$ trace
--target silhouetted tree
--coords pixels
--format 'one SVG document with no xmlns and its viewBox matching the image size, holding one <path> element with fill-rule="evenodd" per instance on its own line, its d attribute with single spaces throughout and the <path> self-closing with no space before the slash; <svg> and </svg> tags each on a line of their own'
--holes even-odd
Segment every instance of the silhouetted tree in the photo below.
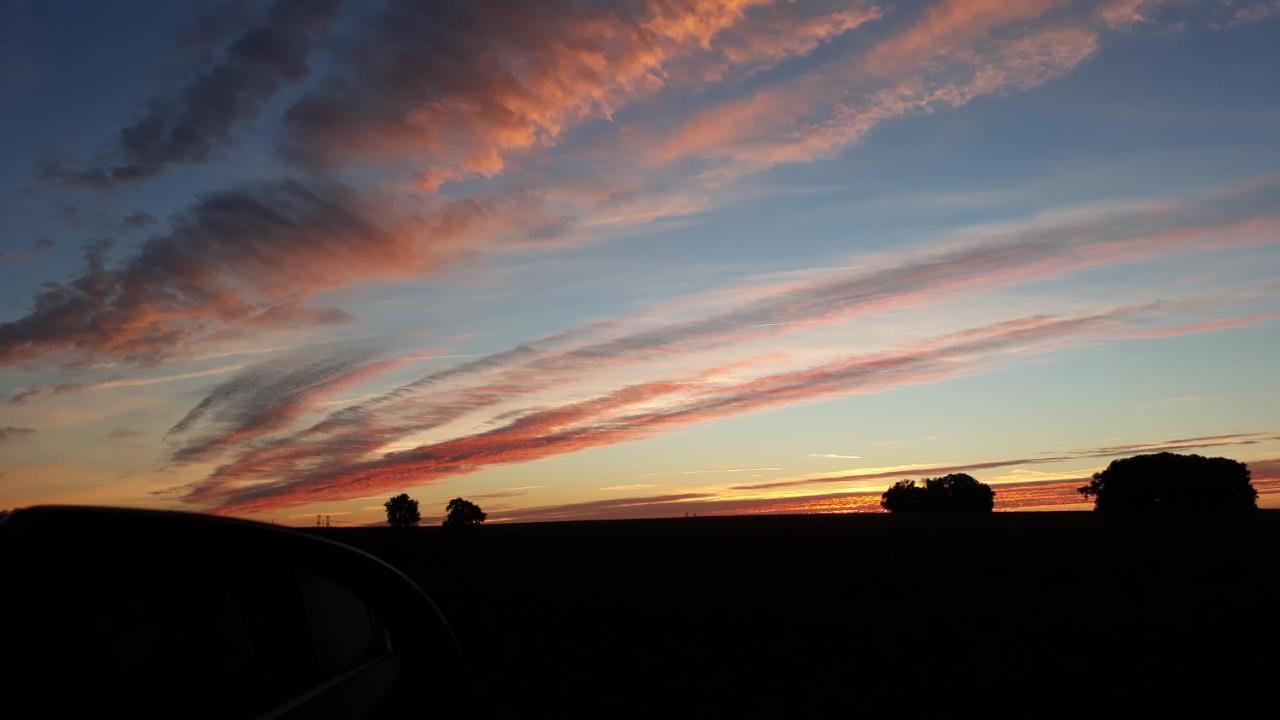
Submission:
<svg viewBox="0 0 1280 720">
<path fill-rule="evenodd" d="M 1221 457 L 1210 458 L 1194 454 L 1188 455 L 1164 452 L 1113 460 L 1106 469 L 1094 475 L 1090 483 L 1077 490 L 1086 497 L 1095 499 L 1095 511 L 1236 511 L 1256 509 L 1257 492 L 1252 486 L 1249 467 L 1241 462 Z"/>
<path fill-rule="evenodd" d="M 992 512 L 995 494 L 990 486 L 962 472 L 941 477 L 924 479 L 920 485 L 913 480 L 900 480 L 888 488 L 882 495 L 881 506 L 891 512 Z"/>
<path fill-rule="evenodd" d="M 925 509 L 925 491 L 923 486 L 917 485 L 915 480 L 898 480 L 882 494 L 881 506 L 891 512 L 902 512 L 921 511 Z"/>
<path fill-rule="evenodd" d="M 446 527 L 470 526 L 483 524 L 487 516 L 478 505 L 462 498 L 454 498 L 447 503 L 446 510 L 446 515 L 442 524 Z"/>
<path fill-rule="evenodd" d="M 386 511 L 388 525 L 395 527 L 407 527 L 417 525 L 421 519 L 419 509 L 418 502 L 405 493 L 401 493 L 388 499 L 384 504 Z"/>
</svg>

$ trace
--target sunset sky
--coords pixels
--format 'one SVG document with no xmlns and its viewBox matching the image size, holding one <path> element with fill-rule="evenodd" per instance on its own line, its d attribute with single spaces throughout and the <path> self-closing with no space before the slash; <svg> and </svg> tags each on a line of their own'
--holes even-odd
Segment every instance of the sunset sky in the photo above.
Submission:
<svg viewBox="0 0 1280 720">
<path fill-rule="evenodd" d="M 877 493 L 896 480 L 965 471 L 997 487 L 997 508 L 1086 508 L 1072 489 L 1116 457 L 1165 448 L 1249 461 L 1263 507 L 1280 504 L 1280 0 L 943 0 L 925 3 L 737 0 L 318 0 L 101 2 L 0 0 L 0 509 L 42 503 L 90 503 L 209 511 L 293 524 L 377 522 L 386 496 L 409 491 L 434 522 L 450 497 L 471 497 L 497 521 L 876 509 Z"/>
</svg>

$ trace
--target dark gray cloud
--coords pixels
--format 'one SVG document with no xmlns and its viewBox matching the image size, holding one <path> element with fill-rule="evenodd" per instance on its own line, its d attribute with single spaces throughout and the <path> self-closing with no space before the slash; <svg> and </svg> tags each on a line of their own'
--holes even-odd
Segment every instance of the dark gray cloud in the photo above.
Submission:
<svg viewBox="0 0 1280 720">
<path fill-rule="evenodd" d="M 56 246 L 56 243 L 51 239 L 47 237 L 41 237 L 30 247 L 26 250 L 13 253 L 0 253 L 0 262 L 23 262 L 28 261 L 40 255 Z"/>
<path fill-rule="evenodd" d="M 72 228 L 76 228 L 80 226 L 82 213 L 79 207 L 73 206 L 66 206 L 57 212 L 57 217 L 60 222 L 65 225 Z"/>
<path fill-rule="evenodd" d="M 209 2 L 197 0 L 191 23 L 178 31 L 176 39 L 177 48 L 183 66 L 195 71 L 216 62 L 218 52 L 234 38 L 251 28 L 255 22 L 254 4 L 246 0 L 228 0 L 220 2 Z"/>
<path fill-rule="evenodd" d="M 116 425 L 106 435 L 107 439 L 112 440 L 130 440 L 139 438 L 146 435 L 141 432 L 124 425 Z"/>
<path fill-rule="evenodd" d="M 1222 215 L 1254 210 L 1258 204 L 1270 210 L 1280 186 L 1266 182 L 1259 190 L 1177 208 L 1118 209 L 1095 217 L 1075 218 L 993 231 L 973 241 L 903 255 L 896 261 L 824 274 L 815 279 L 768 289 L 721 312 L 685 321 L 664 324 L 552 352 L 546 350 L 559 339 L 551 337 L 431 374 L 385 395 L 335 413 L 325 426 L 363 425 L 369 412 L 400 402 L 429 387 L 497 370 L 496 377 L 457 389 L 445 388 L 411 411 L 413 430 L 428 430 L 489 406 L 622 365 L 631 365 L 674 354 L 699 352 L 892 309 L 915 306 L 957 293 L 996 289 L 1063 275 L 1096 265 L 1135 260 L 1155 254 L 1218 244 Z M 578 337 L 570 330 L 559 337 Z"/>
<path fill-rule="evenodd" d="M 626 386 L 589 400 L 538 410 L 491 430 L 367 459 L 361 457 L 380 445 L 401 438 L 406 429 L 370 422 L 348 443 L 321 437 L 287 447 L 289 451 L 263 454 L 250 451 L 192 488 L 186 498 L 197 503 L 221 498 L 221 509 L 241 512 L 320 499 L 337 499 L 381 490 L 410 478 L 416 483 L 473 472 L 487 466 L 524 462 L 642 439 L 683 426 L 817 399 L 936 381 L 990 366 L 1010 351 L 1032 351 L 1047 344 L 1109 332 L 1150 312 L 1142 305 L 1071 317 L 1033 316 L 948 335 L 895 352 L 851 357 L 796 371 L 777 373 L 738 383 L 705 387 L 701 380 L 715 372 Z M 684 395 L 656 410 L 635 412 L 631 409 L 655 399 Z M 274 478 L 260 484 L 244 486 L 244 479 Z"/>
<path fill-rule="evenodd" d="M 109 265 L 110 240 L 96 240 L 85 247 L 85 270 L 70 282 L 46 282 L 28 315 L 0 325 L 0 365 L 55 352 L 72 361 L 105 355 L 143 363 L 181 350 L 185 342 L 233 322 L 270 322 L 274 308 L 290 308 L 314 290 L 348 282 L 354 276 L 405 266 L 405 248 L 373 224 L 372 211 L 347 190 L 334 186 L 307 186 L 291 181 L 247 185 L 202 197 L 191 210 L 175 219 L 171 230 L 144 243 L 138 253 L 119 267 Z M 294 323 L 305 319 L 304 313 L 276 311 Z M 321 312 L 312 320 L 334 321 L 333 312 Z"/>
<path fill-rule="evenodd" d="M 225 448 L 247 442 L 283 427 L 312 407 L 316 400 L 346 386 L 365 379 L 388 366 L 373 361 L 376 352 L 368 348 L 346 347 L 301 357 L 276 358 L 250 367 L 211 388 L 202 400 L 169 430 L 165 438 L 175 443 L 170 458 L 179 463 L 205 459 Z"/>
<path fill-rule="evenodd" d="M 1259 432 L 1174 439 L 1170 440 L 1044 453 L 1029 457 L 995 460 L 888 471 L 866 474 L 852 474 L 844 476 L 810 478 L 734 486 L 734 490 L 754 490 L 877 479 L 935 476 L 953 473 L 1027 465 L 1046 464 L 1085 459 L 1107 458 L 1146 453 L 1197 450 L 1220 447 L 1253 445 L 1270 441 L 1280 440 L 1280 433 Z"/>
<path fill-rule="evenodd" d="M 388 0 L 379 11 L 367 17 L 351 41 L 339 51 L 330 73 L 286 113 L 281 154 L 310 167 L 357 159 L 399 160 L 410 154 L 419 160 L 420 178 L 426 188 L 475 175 L 491 176 L 503 171 L 508 155 L 550 142 L 579 120 L 607 115 L 634 96 L 656 87 L 675 61 L 705 49 L 713 37 L 742 18 L 742 4 L 696 0 L 627 0 L 623 2 L 583 2 L 579 0 Z"/>
<path fill-rule="evenodd" d="M 34 397 L 62 395 L 80 390 L 88 386 L 88 383 L 56 383 L 58 384 L 34 385 L 20 390 L 12 395 L 8 402 L 14 404 L 20 404 Z"/>
<path fill-rule="evenodd" d="M 52 161 L 40 166 L 39 175 L 50 181 L 84 188 L 99 189 L 152 176 L 173 164 L 205 161 L 217 147 L 232 143 L 234 128 L 254 117 L 284 84 L 301 81 L 309 72 L 308 60 L 317 36 L 323 33 L 339 9 L 340 0 L 277 0 L 268 10 L 265 18 L 230 41 L 214 64 L 200 71 L 174 93 L 153 97 L 142 117 L 120 131 L 114 153 L 119 160 L 107 165 L 78 169 Z M 195 46 L 219 36 L 238 20 L 236 11 L 212 19 L 191 38 Z"/>
<path fill-rule="evenodd" d="M 14 438 L 31 435 L 36 431 L 31 428 L 11 426 L 0 426 L 0 442 L 7 441 Z"/>
<path fill-rule="evenodd" d="M 148 213 L 139 211 L 128 214 L 120 223 L 124 228 L 135 230 L 141 229 L 157 223 L 156 217 Z"/>
</svg>

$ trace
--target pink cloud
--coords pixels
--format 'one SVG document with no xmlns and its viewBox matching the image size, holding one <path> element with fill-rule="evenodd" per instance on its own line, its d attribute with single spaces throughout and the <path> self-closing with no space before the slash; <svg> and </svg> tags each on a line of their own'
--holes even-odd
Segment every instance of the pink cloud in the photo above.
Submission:
<svg viewBox="0 0 1280 720">
<path fill-rule="evenodd" d="M 216 474 L 187 496 L 190 501 L 215 504 L 218 512 L 247 513 L 278 506 L 347 498 L 453 475 L 469 473 L 488 466 L 524 462 L 648 437 L 684 426 L 796 403 L 851 394 L 879 392 L 906 385 L 935 382 L 991 367 L 1012 353 L 1023 353 L 1098 337 L 1123 337 L 1132 324 L 1159 312 L 1156 303 L 1066 317 L 1044 316 L 1023 318 L 952 334 L 884 353 L 852 357 L 796 371 L 777 373 L 735 383 L 707 383 L 714 373 L 631 385 L 592 399 L 527 414 L 492 430 L 339 466 L 329 458 L 311 459 L 309 469 L 277 464 L 265 472 L 260 464 Z M 656 409 L 636 407 L 665 396 L 676 396 Z M 262 482 L 253 477 L 286 476 L 285 480 Z"/>
<path fill-rule="evenodd" d="M 1016 22 L 1035 19 L 1049 11 L 1065 6 L 1068 0 L 943 0 L 926 8 L 917 21 L 905 30 L 875 45 L 861 60 L 862 67 L 877 75 L 893 75 L 912 69 L 934 56 L 969 48 L 994 30 Z"/>
<path fill-rule="evenodd" d="M 361 38 L 321 89 L 297 103 L 286 116 L 290 137 L 289 155 L 314 163 L 356 157 L 389 159 L 410 154 L 419 161 L 421 186 L 433 190 L 443 183 L 472 176 L 492 177 L 506 169 L 509 155 L 553 142 L 570 127 L 586 119 L 609 116 L 632 97 L 662 88 L 669 63 L 707 48 L 717 34 L 739 21 L 747 10 L 767 0 L 644 0 L 629 7 L 561 2 L 535 4 L 480 2 L 464 7 L 392 0 L 383 13 L 368 23 Z"/>
</svg>

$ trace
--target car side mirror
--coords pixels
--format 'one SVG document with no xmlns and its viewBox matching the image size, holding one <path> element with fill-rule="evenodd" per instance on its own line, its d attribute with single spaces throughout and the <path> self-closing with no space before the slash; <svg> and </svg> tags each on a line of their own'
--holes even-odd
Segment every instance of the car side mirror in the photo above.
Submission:
<svg viewBox="0 0 1280 720">
<path fill-rule="evenodd" d="M 73 507 L 37 507 L 13 512 L 0 523 L 0 581 L 3 585 L 3 655 L 6 690 L 0 700 L 5 717 L 88 717 L 297 718 L 413 717 L 449 706 L 460 687 L 462 663 L 454 637 L 436 606 L 411 580 L 380 560 L 339 543 L 270 525 L 184 513 Z"/>
</svg>

